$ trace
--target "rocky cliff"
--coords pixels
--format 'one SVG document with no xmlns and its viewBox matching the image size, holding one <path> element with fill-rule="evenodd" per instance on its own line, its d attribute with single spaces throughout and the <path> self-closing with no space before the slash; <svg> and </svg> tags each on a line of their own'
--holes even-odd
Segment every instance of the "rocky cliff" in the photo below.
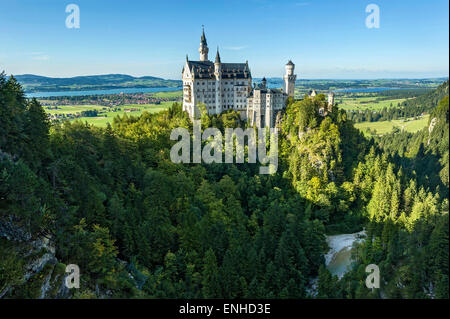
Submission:
<svg viewBox="0 0 450 319">
<path fill-rule="evenodd" d="M 1 217 L 0 223 L 0 298 L 70 298 L 70 293 L 65 284 L 65 265 L 59 262 L 55 255 L 55 248 L 51 238 L 41 237 L 36 238 L 19 226 L 12 217 Z"/>
</svg>

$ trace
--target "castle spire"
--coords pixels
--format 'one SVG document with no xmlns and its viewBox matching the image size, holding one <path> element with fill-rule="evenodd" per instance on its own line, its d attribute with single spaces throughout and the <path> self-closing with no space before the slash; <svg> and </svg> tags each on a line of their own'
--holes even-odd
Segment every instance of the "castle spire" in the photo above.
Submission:
<svg viewBox="0 0 450 319">
<path fill-rule="evenodd" d="M 202 32 L 200 44 L 199 50 L 200 56 L 200 61 L 208 61 L 208 53 L 209 49 L 208 48 L 205 34 L 204 30 L 204 26 L 202 24 Z"/>
<path fill-rule="evenodd" d="M 219 52 L 219 47 L 217 47 L 217 51 L 216 56 L 215 63 L 221 63 L 221 60 Z"/>
<path fill-rule="evenodd" d="M 205 44 L 203 45 L 207 46 L 207 42 L 204 30 L 204 25 L 202 25 L 202 31 L 201 40 L 201 44 Z"/>
</svg>

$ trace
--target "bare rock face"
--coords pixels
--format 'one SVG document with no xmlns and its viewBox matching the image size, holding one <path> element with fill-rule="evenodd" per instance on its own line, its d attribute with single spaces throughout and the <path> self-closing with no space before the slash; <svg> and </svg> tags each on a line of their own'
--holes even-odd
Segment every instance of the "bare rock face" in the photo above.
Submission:
<svg viewBox="0 0 450 319">
<path fill-rule="evenodd" d="M 436 118 L 433 118 L 430 122 L 429 128 L 428 129 L 430 134 L 431 134 L 434 128 L 438 121 L 439 120 L 435 117 Z"/>
<path fill-rule="evenodd" d="M 0 238 L 5 238 L 8 240 L 15 240 L 13 241 L 23 242 L 30 241 L 32 236 L 28 233 L 24 231 L 19 227 L 16 226 L 12 217 L 8 217 L 10 218 L 5 218 L 0 220 Z"/>
<path fill-rule="evenodd" d="M 432 133 L 434 128 L 438 122 L 438 120 L 436 117 L 434 118 L 430 121 L 430 124 L 428 128 L 429 133 L 429 137 L 427 143 L 428 146 L 430 143 L 431 137 L 431 133 Z"/>
<path fill-rule="evenodd" d="M 281 111 L 277 112 L 275 119 L 275 127 L 280 127 L 281 125 L 284 113 L 284 111 Z"/>
<path fill-rule="evenodd" d="M 55 255 L 55 248 L 50 238 L 43 237 L 35 238 L 16 223 L 13 217 L 2 217 L 0 220 L 0 249 L 9 256 L 14 256 L 13 263 L 14 261 L 14 279 L 9 279 L 5 282 L 0 282 L 0 298 L 70 298 L 69 290 L 65 287 L 65 265 L 59 262 Z"/>
</svg>

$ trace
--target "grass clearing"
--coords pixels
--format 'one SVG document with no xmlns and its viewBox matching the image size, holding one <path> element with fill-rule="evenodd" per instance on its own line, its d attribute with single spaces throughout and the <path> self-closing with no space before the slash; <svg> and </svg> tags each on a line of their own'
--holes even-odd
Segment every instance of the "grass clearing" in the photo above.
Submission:
<svg viewBox="0 0 450 319">
<path fill-rule="evenodd" d="M 428 123 L 429 115 L 425 115 L 417 119 L 413 118 L 406 120 L 408 121 L 402 120 L 383 121 L 375 122 L 366 122 L 356 123 L 355 127 L 362 131 L 366 136 L 372 136 L 375 130 L 375 134 L 379 136 L 392 132 L 395 127 L 401 130 L 413 133 L 418 131 L 426 127 Z M 371 132 L 368 131 L 370 128 Z"/>
<path fill-rule="evenodd" d="M 45 109 L 46 112 L 53 115 L 78 115 L 83 111 L 96 110 L 102 112 L 96 117 L 71 117 L 67 119 L 71 121 L 76 119 L 100 127 L 106 127 L 107 123 L 111 124 L 115 116 L 122 116 L 126 114 L 130 116 L 139 116 L 146 111 L 152 113 L 163 111 L 168 109 L 174 102 L 172 101 L 164 101 L 159 104 L 135 104 L 121 105 L 119 110 L 114 110 L 98 105 L 66 105 L 58 106 L 58 109 Z M 164 94 L 168 92 L 160 92 Z"/>
<path fill-rule="evenodd" d="M 386 108 L 395 107 L 407 100 L 403 98 L 401 99 L 395 99 L 379 100 L 377 101 L 375 97 L 339 97 L 335 99 L 339 104 L 339 108 L 346 110 L 363 110 L 367 109 L 374 110 L 381 110 L 386 107 Z"/>
<path fill-rule="evenodd" d="M 146 93 L 149 95 L 160 98 L 173 98 L 182 97 L 183 95 L 183 91 L 181 90 L 179 90 L 177 91 L 157 92 L 155 93 Z"/>
</svg>

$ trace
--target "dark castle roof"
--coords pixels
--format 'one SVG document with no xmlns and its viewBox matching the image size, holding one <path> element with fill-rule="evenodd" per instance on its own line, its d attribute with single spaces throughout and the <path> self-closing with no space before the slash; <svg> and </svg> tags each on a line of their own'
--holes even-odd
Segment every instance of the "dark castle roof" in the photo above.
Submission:
<svg viewBox="0 0 450 319">
<path fill-rule="evenodd" d="M 219 50 L 217 49 L 216 57 L 215 62 L 216 63 L 221 63 L 220 54 L 219 55 Z"/>
<path fill-rule="evenodd" d="M 247 79 L 251 78 L 251 73 L 247 63 L 221 63 L 222 79 Z M 214 63 L 210 61 L 188 61 L 188 67 L 192 72 L 193 69 L 194 77 L 201 79 L 214 79 L 215 77 L 214 73 L 215 71 Z"/>
<path fill-rule="evenodd" d="M 274 88 L 264 88 L 259 85 L 258 86 L 257 85 L 251 93 L 250 96 L 251 97 L 255 96 L 253 95 L 254 91 L 257 90 L 261 92 L 261 93 L 268 94 L 281 94 L 284 92 L 280 89 Z"/>
<path fill-rule="evenodd" d="M 204 32 L 204 28 L 202 31 L 201 40 L 201 44 L 205 45 L 206 46 L 207 46 L 207 42 L 206 37 Z"/>
</svg>

